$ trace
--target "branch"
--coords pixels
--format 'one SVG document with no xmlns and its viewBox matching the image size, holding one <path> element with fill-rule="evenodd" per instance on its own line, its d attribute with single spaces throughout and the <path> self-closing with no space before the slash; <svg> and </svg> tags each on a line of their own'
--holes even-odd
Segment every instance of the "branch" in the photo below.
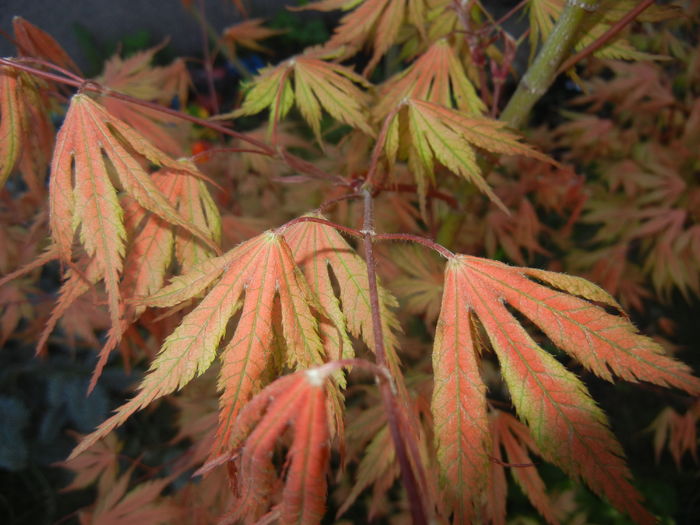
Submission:
<svg viewBox="0 0 700 525">
<path fill-rule="evenodd" d="M 562 73 L 568 70 L 585 58 L 592 54 L 605 45 L 624 29 L 628 25 L 640 14 L 654 3 L 656 0 L 644 0 L 626 14 L 593 42 L 575 55 L 571 56 L 562 64 L 557 72 L 557 75 Z"/>
<path fill-rule="evenodd" d="M 522 127 L 536 102 L 544 95 L 556 77 L 557 70 L 562 61 L 569 53 L 578 35 L 578 31 L 587 14 L 597 9 L 597 3 L 589 4 L 579 0 L 568 0 L 566 5 L 549 36 L 539 52 L 534 62 L 528 69 L 522 78 L 514 94 L 509 101 L 501 116 L 501 120 L 507 122 L 514 128 Z"/>
<path fill-rule="evenodd" d="M 413 523 L 415 525 L 427 525 L 428 521 L 422 493 L 411 461 L 408 454 L 407 445 L 401 430 L 399 407 L 390 383 L 386 380 L 379 380 L 379 387 L 386 415 L 389 428 L 396 454 L 404 487 L 406 491 Z M 372 314 L 372 327 L 377 363 L 382 368 L 389 369 L 384 343 L 383 330 L 376 273 L 376 265 L 373 252 L 373 231 L 374 225 L 372 192 L 371 188 L 366 186 L 363 191 L 365 204 L 363 228 L 363 240 L 369 285 L 369 291 Z"/>
<path fill-rule="evenodd" d="M 277 231 L 281 233 L 286 229 L 300 222 L 313 222 L 325 225 L 333 228 L 341 232 L 356 238 L 366 238 L 369 231 L 374 241 L 400 241 L 413 242 L 424 246 L 431 249 L 447 259 L 454 257 L 454 253 L 443 246 L 428 238 L 406 233 L 394 233 L 378 234 L 364 227 L 360 230 L 344 226 L 328 220 L 316 217 L 305 216 L 295 218 L 279 227 Z M 347 198 L 355 198 L 356 194 L 351 194 Z"/>
<path fill-rule="evenodd" d="M 91 80 L 78 78 L 69 78 L 53 73 L 47 72 L 8 58 L 0 58 L 0 65 L 8 66 L 57 83 L 72 86 L 83 91 L 89 91 L 121 100 L 187 121 L 218 132 L 224 135 L 235 138 L 259 148 L 261 154 L 280 159 L 296 170 L 304 172 L 317 178 L 322 177 L 333 181 L 334 177 L 299 157 L 280 149 L 276 149 L 264 142 L 216 123 L 152 102 L 133 97 L 113 90 Z"/>
</svg>

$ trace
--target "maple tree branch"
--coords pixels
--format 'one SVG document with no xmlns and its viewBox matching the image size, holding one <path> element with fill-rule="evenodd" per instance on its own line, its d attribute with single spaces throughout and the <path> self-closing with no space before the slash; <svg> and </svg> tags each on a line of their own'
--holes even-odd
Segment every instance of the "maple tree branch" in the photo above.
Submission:
<svg viewBox="0 0 700 525">
<path fill-rule="evenodd" d="M 654 3 L 656 0 L 644 0 L 632 9 L 588 46 L 576 54 L 569 57 L 560 67 L 556 74 L 560 74 L 570 69 L 575 65 L 605 45 L 611 40 L 628 25 L 640 14 Z"/>
<path fill-rule="evenodd" d="M 501 115 L 501 120 L 506 122 L 516 129 L 522 127 L 536 102 L 545 94 L 556 77 L 558 68 L 564 58 L 570 51 L 576 40 L 581 24 L 587 15 L 597 9 L 597 2 L 589 4 L 579 0 L 568 0 L 560 16 L 546 41 L 539 51 L 535 60 L 522 77 L 514 93 Z"/>
<path fill-rule="evenodd" d="M 396 397 L 389 382 L 385 380 L 379 380 L 379 387 L 387 418 L 387 422 L 394 446 L 404 487 L 406 491 L 413 523 L 415 525 L 428 524 L 427 515 L 419 485 L 407 450 L 407 444 L 401 432 L 399 419 L 400 415 Z M 367 271 L 372 320 L 372 328 L 377 364 L 381 367 L 389 369 L 384 340 L 376 272 L 376 264 L 373 251 L 374 220 L 373 211 L 373 200 L 371 188 L 366 184 L 363 190 L 364 200 L 363 242 Z"/>
<path fill-rule="evenodd" d="M 295 169 L 316 177 L 332 180 L 334 177 L 299 157 L 285 151 L 281 151 L 259 140 L 242 133 L 234 131 L 227 127 L 156 103 L 136 98 L 108 88 L 90 80 L 68 78 L 32 67 L 15 60 L 0 57 L 0 65 L 6 65 L 45 79 L 62 84 L 69 85 L 82 90 L 97 93 L 121 100 L 187 121 L 218 132 L 224 135 L 243 141 L 260 149 L 260 153 L 271 157 L 280 159 Z"/>
<path fill-rule="evenodd" d="M 325 219 L 307 216 L 302 216 L 291 220 L 278 228 L 277 231 L 282 231 L 298 223 L 305 222 L 313 222 L 329 226 L 339 231 L 357 238 L 363 238 L 363 232 L 359 230 L 344 226 Z"/>
</svg>

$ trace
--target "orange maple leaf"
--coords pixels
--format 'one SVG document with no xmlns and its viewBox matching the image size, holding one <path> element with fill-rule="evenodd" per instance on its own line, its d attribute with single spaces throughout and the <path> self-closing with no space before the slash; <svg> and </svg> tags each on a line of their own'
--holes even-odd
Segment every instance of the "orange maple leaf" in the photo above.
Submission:
<svg viewBox="0 0 700 525">
<path fill-rule="evenodd" d="M 103 72 L 96 80 L 100 84 L 127 95 L 144 100 L 157 102 L 169 106 L 177 95 L 180 105 L 186 105 L 187 92 L 191 82 L 188 72 L 182 61 L 174 61 L 171 65 L 162 67 L 151 65 L 156 53 L 162 49 L 165 43 L 137 53 L 124 60 L 117 54 L 106 61 Z M 105 95 L 100 101 L 112 115 L 125 122 L 149 140 L 157 147 L 172 156 L 183 156 L 183 147 L 173 132 L 180 130 L 186 132 L 187 126 L 182 120 L 147 107 L 137 106 L 130 102 Z"/>
<path fill-rule="evenodd" d="M 39 81 L 27 74 L 8 66 L 1 66 L 0 71 L 0 190 L 4 185 L 7 179 L 17 167 L 21 170 L 30 189 L 36 196 L 41 197 L 44 193 L 45 172 L 53 140 L 53 128 L 50 121 L 46 102 L 39 91 Z"/>
<path fill-rule="evenodd" d="M 260 387 L 261 375 L 272 356 L 276 325 L 281 323 L 286 349 L 287 365 L 303 368 L 322 363 L 323 350 L 317 331 L 317 321 L 309 305 L 318 305 L 293 259 L 290 249 L 280 234 L 268 231 L 244 243 L 221 256 L 204 261 L 184 275 L 174 278 L 170 284 L 142 302 L 149 306 L 169 307 L 195 297 L 216 282 L 208 293 L 166 340 L 134 397 L 77 446 L 71 456 L 76 456 L 120 424 L 132 414 L 154 400 L 181 388 L 210 367 L 230 319 L 241 309 L 239 322 L 229 342 L 223 350 L 219 384 L 221 390 L 219 423 L 216 450 L 228 450 L 233 423 L 241 408 Z M 275 306 L 275 297 L 279 297 L 279 310 Z"/>
<path fill-rule="evenodd" d="M 370 42 L 373 49 L 372 55 L 363 73 L 365 75 L 372 71 L 382 57 L 397 40 L 400 34 L 400 30 L 406 22 L 410 22 L 422 31 L 425 23 L 425 9 L 424 0 L 365 0 L 359 2 L 355 0 L 322 0 L 294 9 L 301 10 L 310 9 L 324 11 L 328 11 L 340 9 L 347 10 L 357 7 L 353 11 L 343 16 L 334 34 L 324 47 L 330 49 L 344 49 L 343 57 L 347 58 L 358 52 L 363 47 Z"/>
<path fill-rule="evenodd" d="M 264 19 L 249 19 L 228 27 L 223 31 L 222 36 L 224 43 L 229 45 L 232 53 L 235 53 L 235 47 L 238 45 L 260 52 L 270 53 L 271 51 L 258 43 L 258 41 L 283 33 L 286 31 L 267 28 L 262 26 Z"/>
<path fill-rule="evenodd" d="M 132 197 L 143 207 L 170 223 L 177 225 L 201 239 L 214 250 L 218 250 L 210 236 L 181 216 L 162 194 L 142 166 L 144 161 L 181 171 L 192 172 L 191 166 L 171 159 L 146 141 L 142 136 L 113 116 L 103 107 L 83 93 L 73 97 L 63 125 L 57 135 L 50 179 L 50 222 L 52 235 L 61 260 L 67 263 L 72 262 L 72 247 L 75 230 L 80 229 L 80 241 L 89 256 L 94 256 L 107 290 L 109 309 L 113 327 L 119 323 L 120 294 L 118 285 L 125 249 L 126 233 L 122 219 L 123 213 L 117 198 L 117 189 L 113 185 L 111 173 L 115 175 L 125 192 Z"/>
<path fill-rule="evenodd" d="M 13 25 L 14 38 L 18 48 L 19 55 L 39 58 L 62 67 L 81 76 L 81 71 L 75 63 L 55 39 L 50 35 L 36 26 L 30 23 L 21 17 L 15 16 L 12 21 Z"/>
<path fill-rule="evenodd" d="M 215 460 L 213 464 L 236 457 L 234 464 L 230 470 L 237 496 L 230 514 L 226 516 L 226 521 L 242 520 L 246 524 L 255 523 L 269 506 L 270 488 L 275 482 L 277 475 L 272 459 L 276 441 L 289 428 L 293 428 L 294 436 L 287 455 L 286 473 L 280 501 L 269 514 L 278 515 L 280 523 L 293 523 L 301 525 L 312 525 L 320 523 L 325 511 L 326 485 L 325 473 L 330 455 L 330 441 L 324 384 L 327 376 L 335 369 L 332 365 L 301 371 L 281 378 L 270 384 L 249 402 L 239 415 L 232 438 L 232 447 L 235 453 Z"/>
<path fill-rule="evenodd" d="M 80 525 L 131 525 L 135 523 L 148 523 L 156 525 L 165 525 L 176 522 L 183 517 L 183 509 L 178 507 L 168 498 L 160 497 L 161 492 L 171 483 L 172 479 L 166 478 L 142 483 L 127 491 L 131 477 L 131 469 L 117 479 L 114 485 L 105 489 L 105 493 L 101 494 L 94 509 L 87 512 L 80 512 Z"/>
<path fill-rule="evenodd" d="M 462 494 L 478 494 L 480 465 L 484 465 L 489 452 L 483 384 L 476 368 L 476 350 L 471 333 L 474 316 L 483 327 L 498 357 L 503 375 L 518 415 L 526 422 L 542 455 L 573 477 L 582 477 L 593 490 L 640 523 L 652 523 L 656 520 L 640 503 L 641 497 L 630 483 L 630 474 L 623 459 L 623 451 L 608 427 L 605 416 L 595 403 L 580 380 L 537 344 L 505 305 L 515 308 L 541 329 L 554 344 L 575 358 L 596 375 L 612 382 L 614 374 L 631 382 L 642 380 L 665 386 L 674 386 L 693 394 L 700 393 L 700 380 L 692 376 L 687 366 L 667 356 L 656 342 L 640 334 L 626 318 L 608 313 L 595 302 L 619 310 L 618 305 L 606 292 L 584 279 L 531 268 L 514 268 L 498 262 L 457 254 L 448 261 L 445 276 L 445 291 L 434 352 L 435 388 L 433 407 L 439 460 L 448 488 L 463 487 Z M 457 508 L 457 512 L 469 513 L 468 509 Z M 477 467 L 476 474 L 466 467 Z"/>
<path fill-rule="evenodd" d="M 379 119 L 384 117 L 405 98 L 422 100 L 446 107 L 458 109 L 466 114 L 481 115 L 485 110 L 485 106 L 468 78 L 460 60 L 446 39 L 439 39 L 408 68 L 383 83 L 380 87 L 379 100 L 373 109 L 375 116 Z"/>
<path fill-rule="evenodd" d="M 490 487 L 490 491 L 486 509 L 489 518 L 494 525 L 505 524 L 506 509 L 505 474 L 504 469 L 508 466 L 514 479 L 537 510 L 550 524 L 554 525 L 558 524 L 553 505 L 548 496 L 543 482 L 529 456 L 528 449 L 539 454 L 538 450 L 526 426 L 507 413 L 499 410 L 495 410 L 490 414 L 489 425 L 492 436 L 491 483 L 495 482 L 495 487 Z M 507 464 L 502 461 L 501 447 L 505 450 L 507 457 Z"/>
<path fill-rule="evenodd" d="M 319 328 L 326 347 L 326 353 L 330 359 L 351 358 L 355 354 L 347 333 L 360 338 L 374 351 L 375 347 L 372 326 L 371 307 L 366 263 L 333 227 L 311 221 L 298 223 L 285 229 L 284 235 L 308 283 L 332 322 L 319 322 Z M 399 362 L 396 352 L 398 345 L 395 333 L 400 330 L 400 323 L 390 308 L 397 305 L 396 299 L 380 284 L 379 289 L 380 306 L 387 357 L 394 372 L 398 372 Z M 331 271 L 337 282 L 340 293 L 336 298 Z M 320 214 L 315 217 L 323 218 Z"/>
</svg>

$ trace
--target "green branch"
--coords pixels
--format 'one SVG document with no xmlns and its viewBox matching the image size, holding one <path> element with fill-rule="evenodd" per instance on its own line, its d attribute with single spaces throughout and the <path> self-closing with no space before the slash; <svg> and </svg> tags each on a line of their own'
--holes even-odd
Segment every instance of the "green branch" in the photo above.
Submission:
<svg viewBox="0 0 700 525">
<path fill-rule="evenodd" d="M 534 105 L 548 89 L 555 79 L 559 66 L 568 55 L 578 36 L 579 30 L 584 19 L 597 9 L 598 3 L 594 0 L 587 2 L 579 0 L 568 0 L 566 5 L 549 36 L 542 47 L 533 63 L 522 78 L 514 94 L 509 101 L 500 118 L 508 123 L 514 128 L 519 128 L 524 124 Z"/>
</svg>

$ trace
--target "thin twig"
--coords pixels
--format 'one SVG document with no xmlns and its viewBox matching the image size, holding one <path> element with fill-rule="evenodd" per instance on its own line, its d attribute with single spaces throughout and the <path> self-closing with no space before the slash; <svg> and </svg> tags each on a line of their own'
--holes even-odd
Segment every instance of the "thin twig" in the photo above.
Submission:
<svg viewBox="0 0 700 525">
<path fill-rule="evenodd" d="M 41 70 L 13 60 L 0 57 L 0 64 L 9 66 L 32 74 L 39 77 L 59 83 L 72 86 L 81 90 L 93 92 L 121 100 L 187 121 L 218 132 L 224 135 L 232 137 L 252 145 L 260 149 L 260 153 L 274 158 L 278 158 L 289 164 L 293 164 L 291 167 L 315 177 L 333 181 L 334 177 L 312 164 L 286 151 L 279 151 L 264 142 L 216 123 L 152 102 L 136 98 L 111 89 L 86 79 L 76 80 Z"/>
<path fill-rule="evenodd" d="M 388 233 L 382 234 L 372 233 L 372 236 L 375 241 L 400 241 L 413 242 L 428 247 L 447 259 L 453 258 L 455 254 L 448 249 L 432 240 L 427 238 L 411 234 L 399 233 Z M 338 224 L 328 220 L 316 217 L 307 216 L 304 216 L 293 219 L 276 229 L 281 232 L 298 223 L 305 222 L 314 222 L 331 227 L 341 232 L 356 238 L 366 238 L 367 231 L 363 226 L 363 230 L 359 230 Z M 355 194 L 348 196 L 354 198 Z"/>
<path fill-rule="evenodd" d="M 443 246 L 427 238 L 410 234 L 396 233 L 388 233 L 386 234 L 375 234 L 374 239 L 378 241 L 383 240 L 393 240 L 413 242 L 427 247 L 435 251 L 446 259 L 450 259 L 454 257 L 454 253 Z"/>
<path fill-rule="evenodd" d="M 527 4 L 528 4 L 530 0 L 522 0 L 499 19 L 495 21 L 490 25 L 495 28 L 499 28 L 507 20 L 520 10 Z"/>
</svg>

